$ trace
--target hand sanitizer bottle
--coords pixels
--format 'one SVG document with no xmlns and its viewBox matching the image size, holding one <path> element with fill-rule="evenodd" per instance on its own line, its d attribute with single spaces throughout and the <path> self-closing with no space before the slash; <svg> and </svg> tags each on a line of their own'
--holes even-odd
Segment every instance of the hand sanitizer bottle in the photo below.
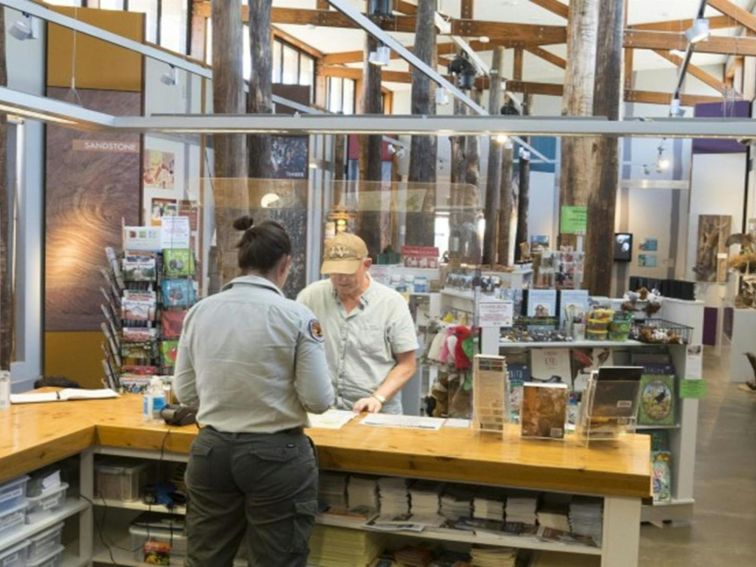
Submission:
<svg viewBox="0 0 756 567">
<path fill-rule="evenodd" d="M 166 399 L 162 381 L 159 376 L 154 376 L 150 381 L 149 385 L 143 396 L 143 419 L 147 422 L 155 421 L 156 422 L 161 421 L 161 417 L 160 412 L 166 404 Z"/>
</svg>

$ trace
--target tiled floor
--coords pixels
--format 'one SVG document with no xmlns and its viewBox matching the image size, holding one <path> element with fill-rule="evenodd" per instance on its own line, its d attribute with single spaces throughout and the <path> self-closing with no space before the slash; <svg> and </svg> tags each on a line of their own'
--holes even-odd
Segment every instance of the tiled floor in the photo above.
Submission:
<svg viewBox="0 0 756 567">
<path fill-rule="evenodd" d="M 696 501 L 693 520 L 690 525 L 673 525 L 660 528 L 653 525 L 642 525 L 641 532 L 640 567 L 751 567 L 756 565 L 756 393 L 744 391 L 728 381 L 726 355 L 721 359 L 706 355 L 704 365 L 704 374 L 708 384 L 708 395 L 700 404 L 694 496 Z"/>
</svg>

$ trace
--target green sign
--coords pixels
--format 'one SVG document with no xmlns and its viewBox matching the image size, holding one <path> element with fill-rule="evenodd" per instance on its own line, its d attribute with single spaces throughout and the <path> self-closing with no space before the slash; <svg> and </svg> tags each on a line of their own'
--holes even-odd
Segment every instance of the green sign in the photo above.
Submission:
<svg viewBox="0 0 756 567">
<path fill-rule="evenodd" d="M 701 399 L 705 397 L 707 392 L 707 383 L 702 379 L 683 379 L 680 384 L 680 398 L 687 399 Z"/>
<path fill-rule="evenodd" d="M 561 206 L 560 232 L 563 234 L 585 234 L 587 231 L 587 206 Z"/>
</svg>

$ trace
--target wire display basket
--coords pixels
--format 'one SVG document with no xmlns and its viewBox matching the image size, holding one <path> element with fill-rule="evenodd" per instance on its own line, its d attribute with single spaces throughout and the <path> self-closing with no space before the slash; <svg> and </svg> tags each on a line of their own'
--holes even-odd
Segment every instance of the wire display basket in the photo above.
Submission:
<svg viewBox="0 0 756 567">
<path fill-rule="evenodd" d="M 638 321 L 634 323 L 631 333 L 631 338 L 640 342 L 651 344 L 689 344 L 692 334 L 693 328 L 685 325 L 662 319 L 652 318 L 641 321 Z"/>
</svg>

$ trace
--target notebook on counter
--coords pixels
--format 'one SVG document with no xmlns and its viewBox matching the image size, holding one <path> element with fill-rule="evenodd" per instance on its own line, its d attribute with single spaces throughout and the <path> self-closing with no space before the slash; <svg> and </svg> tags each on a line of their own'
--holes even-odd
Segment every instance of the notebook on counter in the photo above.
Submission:
<svg viewBox="0 0 756 567">
<path fill-rule="evenodd" d="M 100 389 L 89 389 L 67 388 L 61 390 L 50 392 L 34 392 L 10 395 L 10 400 L 13 404 L 36 403 L 77 400 L 100 399 L 117 398 L 118 394 L 113 390 L 108 388 Z"/>
</svg>

